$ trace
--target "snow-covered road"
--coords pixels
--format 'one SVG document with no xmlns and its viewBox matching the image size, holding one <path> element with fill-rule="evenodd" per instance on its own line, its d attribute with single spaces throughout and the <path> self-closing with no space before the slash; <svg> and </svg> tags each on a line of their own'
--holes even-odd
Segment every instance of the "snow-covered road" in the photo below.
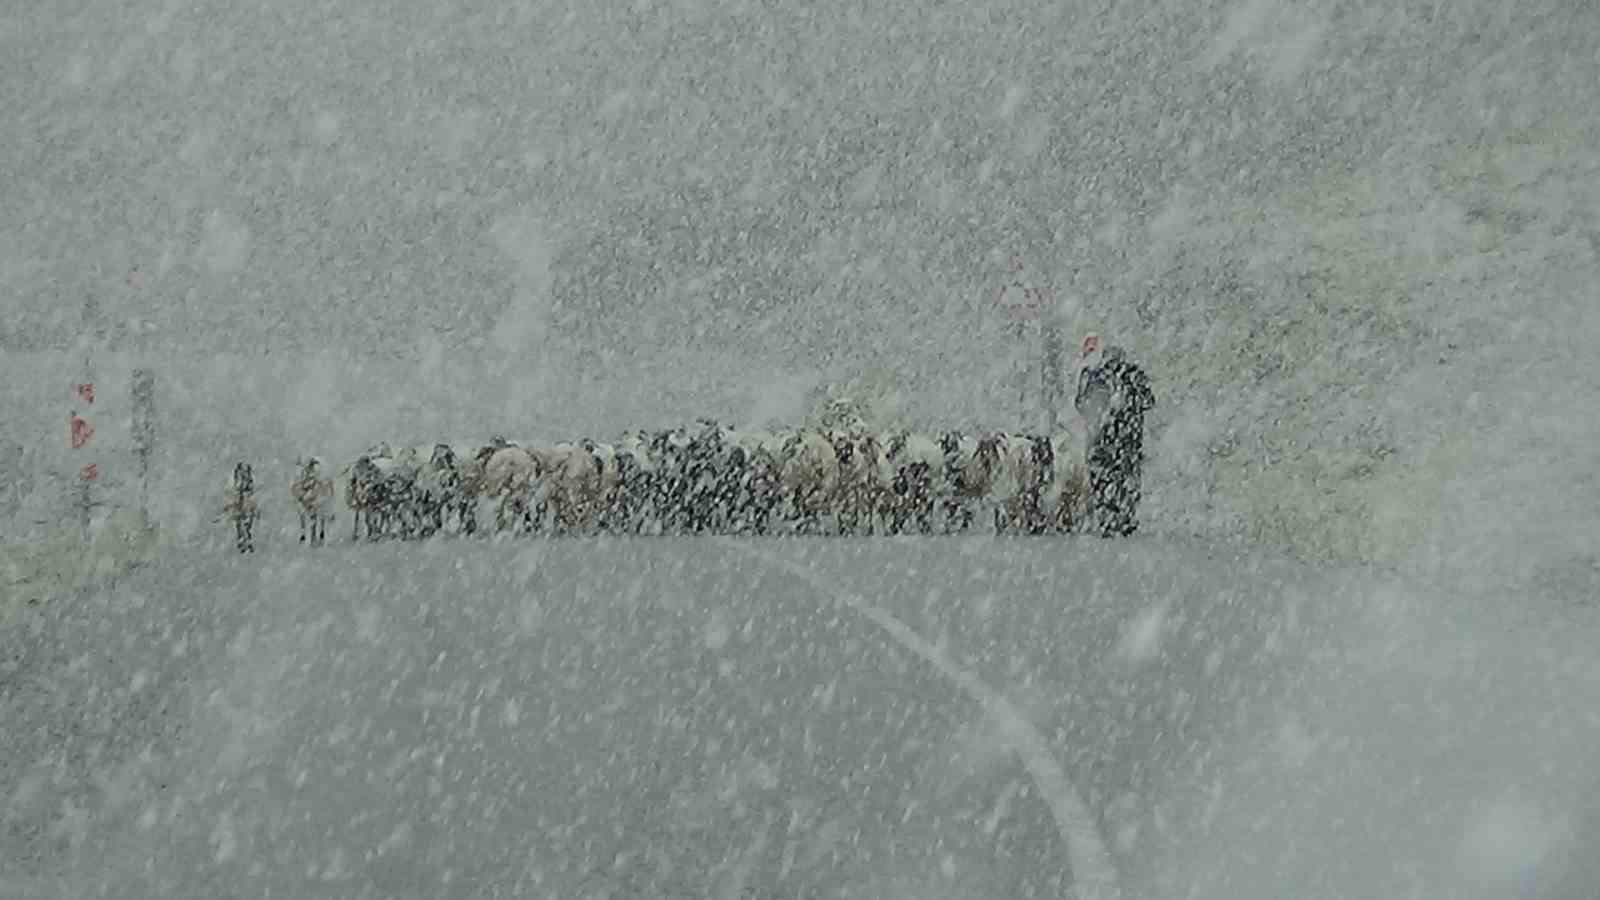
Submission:
<svg viewBox="0 0 1600 900">
<path fill-rule="evenodd" d="M 1599 816 L 1600 675 L 1585 628 L 1535 631 L 1364 573 L 1326 573 L 1191 542 L 1145 537 L 1126 542 L 968 539 L 765 541 L 585 541 L 267 548 L 253 559 L 196 548 L 177 550 L 105 592 L 21 613 L 0 636 L 0 825 L 0 896 L 679 897 L 1198 897 L 1499 896 L 1578 897 L 1600 877 L 1587 847 Z"/>
</svg>

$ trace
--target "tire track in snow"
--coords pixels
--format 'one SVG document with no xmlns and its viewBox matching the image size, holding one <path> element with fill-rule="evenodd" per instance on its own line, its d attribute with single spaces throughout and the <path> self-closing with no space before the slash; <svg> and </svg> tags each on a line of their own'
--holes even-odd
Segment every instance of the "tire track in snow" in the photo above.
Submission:
<svg viewBox="0 0 1600 900">
<path fill-rule="evenodd" d="M 769 552 L 724 537 L 718 541 L 730 549 L 800 579 L 822 595 L 835 600 L 878 626 L 896 643 L 919 657 L 972 698 L 1000 728 L 1002 740 L 1014 752 L 1050 809 L 1057 831 L 1068 852 L 1077 900 L 1121 900 L 1117 872 L 1089 810 L 1050 751 L 1045 740 L 1015 705 L 892 614 L 826 579 L 808 567 Z"/>
</svg>

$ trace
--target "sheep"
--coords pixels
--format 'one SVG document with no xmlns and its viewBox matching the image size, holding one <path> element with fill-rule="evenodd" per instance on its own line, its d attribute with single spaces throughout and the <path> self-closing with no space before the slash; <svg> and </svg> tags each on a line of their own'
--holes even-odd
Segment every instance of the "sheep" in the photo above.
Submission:
<svg viewBox="0 0 1600 900">
<path fill-rule="evenodd" d="M 553 524 L 558 533 L 581 533 L 589 530 L 597 519 L 602 500 L 602 473 L 595 457 L 586 446 L 562 443 L 549 447 L 537 448 L 536 455 L 539 462 L 540 480 L 553 514 Z"/>
<path fill-rule="evenodd" d="M 613 511 L 617 508 L 621 487 L 617 449 L 612 445 L 587 439 L 579 444 L 589 453 L 598 475 L 596 495 L 594 499 L 593 527 L 603 534 L 613 531 Z"/>
<path fill-rule="evenodd" d="M 353 514 L 352 541 L 359 541 L 363 524 L 365 524 L 368 540 L 375 540 L 381 531 L 381 513 L 384 489 L 381 475 L 370 455 L 362 455 L 342 474 L 346 476 L 346 504 Z"/>
<path fill-rule="evenodd" d="M 749 528 L 755 535 L 766 535 L 770 532 L 772 516 L 783 501 L 782 468 L 779 458 L 771 447 L 762 445 L 750 452 L 747 458 L 749 469 L 746 514 Z"/>
<path fill-rule="evenodd" d="M 1019 531 L 1034 535 L 1044 534 L 1046 528 L 1046 516 L 1043 501 L 1053 479 L 1054 469 L 1054 448 L 1050 439 L 1039 435 L 1011 434 L 1002 436 L 1002 467 L 993 489 L 997 501 L 996 518 L 996 533 Z"/>
<path fill-rule="evenodd" d="M 644 534 L 648 530 L 651 518 L 651 505 L 654 486 L 655 462 L 650 452 L 650 435 L 641 429 L 623 433 L 613 445 L 617 460 L 618 487 L 612 518 L 622 522 L 621 529 L 629 534 Z"/>
<path fill-rule="evenodd" d="M 864 493 L 861 499 L 862 507 L 868 523 L 868 534 L 876 535 L 881 524 L 886 531 L 888 522 L 883 517 L 886 499 L 892 494 L 895 470 L 888 458 L 888 448 L 885 436 L 874 432 L 868 432 L 861 436 L 859 448 L 865 470 Z"/>
<path fill-rule="evenodd" d="M 392 454 L 392 464 L 388 473 L 392 481 L 392 498 L 389 512 L 398 526 L 398 537 L 405 539 L 425 537 L 431 534 L 429 500 L 424 483 L 432 453 L 431 446 L 402 446 Z"/>
<path fill-rule="evenodd" d="M 940 444 L 942 479 L 946 488 L 942 500 L 944 513 L 943 532 L 948 533 L 967 530 L 972 520 L 972 514 L 962 491 L 963 476 L 972 452 L 977 446 L 972 439 L 958 431 L 948 431 L 940 436 Z"/>
<path fill-rule="evenodd" d="M 931 435 L 904 430 L 880 433 L 861 427 L 743 430 L 701 419 L 688 428 L 624 433 L 611 443 L 520 444 L 497 436 L 482 448 L 444 443 L 414 448 L 374 447 L 348 470 L 347 502 L 356 513 L 353 537 L 359 539 L 363 520 L 371 540 L 394 532 L 403 537 L 439 533 L 453 516 L 460 534 L 475 532 L 479 500 L 498 503 L 498 528 L 537 531 L 549 525 L 561 533 L 769 533 L 776 511 L 788 530 L 814 533 L 825 528 L 843 534 L 932 534 L 941 522 L 944 533 L 969 531 L 977 511 L 992 512 L 996 531 L 1038 534 L 1073 530 L 1082 520 L 1087 491 L 1082 437 L 1070 430 L 1054 435 L 997 432 Z M 302 509 L 302 540 L 322 544 L 321 523 L 315 519 L 317 498 L 310 478 L 291 486 Z"/>
<path fill-rule="evenodd" d="M 299 513 L 300 534 L 299 541 L 314 546 L 324 545 L 326 538 L 326 523 L 331 519 L 334 490 L 334 480 L 322 476 L 322 460 L 313 456 L 303 462 L 300 474 L 290 485 L 290 492 Z"/>
<path fill-rule="evenodd" d="M 658 533 L 665 534 L 683 533 L 689 529 L 690 521 L 689 498 L 691 486 L 688 479 L 688 458 L 690 439 L 681 429 L 656 432 L 650 439 L 650 455 L 654 463 L 651 490 L 651 505 Z"/>
<path fill-rule="evenodd" d="M 236 550 L 241 553 L 254 553 L 253 531 L 259 512 L 254 493 L 253 471 L 248 463 L 238 462 L 228 485 L 223 514 L 234 522 L 236 534 Z"/>
<path fill-rule="evenodd" d="M 1029 477 L 1025 485 L 1025 522 L 1028 533 L 1032 535 L 1042 535 L 1050 530 L 1050 516 L 1046 501 L 1055 481 L 1055 444 L 1049 436 L 1040 434 L 1030 436 L 1030 458 Z"/>
<path fill-rule="evenodd" d="M 973 506 L 991 501 L 1003 467 L 1001 461 L 1003 438 L 1000 434 L 989 434 L 977 439 L 951 432 L 945 435 L 941 447 L 944 454 L 947 485 L 945 506 L 947 515 L 945 526 L 947 531 L 966 532 L 974 520 Z"/>
<path fill-rule="evenodd" d="M 806 430 L 791 433 L 785 441 L 780 483 L 789 505 L 793 525 L 798 531 L 811 532 L 820 528 L 822 519 L 830 510 L 830 503 L 837 489 L 839 468 L 838 458 L 833 446 L 821 432 Z"/>
<path fill-rule="evenodd" d="M 903 534 L 909 523 L 914 521 L 918 533 L 931 534 L 936 499 L 943 490 L 944 480 L 943 457 L 938 443 L 924 435 L 904 431 L 892 437 L 887 443 L 885 457 L 890 470 L 890 488 L 884 495 L 884 509 L 889 534 Z"/>
<path fill-rule="evenodd" d="M 594 470 L 594 477 L 586 484 L 585 519 L 588 527 L 602 533 L 608 533 L 614 530 L 613 522 L 614 512 L 619 506 L 621 491 L 621 478 L 618 453 L 614 446 L 585 439 L 579 445 L 582 451 L 587 452 Z"/>
<path fill-rule="evenodd" d="M 456 533 L 463 535 L 473 535 L 477 532 L 479 498 L 483 472 L 473 464 L 478 448 L 466 442 L 455 441 L 448 444 L 457 473 L 456 499 L 454 509 L 456 521 Z"/>
<path fill-rule="evenodd" d="M 397 459 L 387 443 L 381 443 L 359 457 L 354 464 L 340 473 L 346 479 L 346 504 L 354 513 L 352 540 L 358 540 L 364 522 L 369 540 L 376 540 L 390 531 L 390 526 L 397 522 L 404 524 L 402 513 L 409 502 L 414 482 L 414 473 Z"/>
<path fill-rule="evenodd" d="M 684 495 L 681 502 L 685 503 L 686 524 L 691 533 L 704 533 L 718 530 L 727 514 L 719 492 L 724 488 L 722 475 L 725 461 L 724 431 L 712 420 L 699 420 L 700 430 L 689 440 L 683 458 Z"/>
<path fill-rule="evenodd" d="M 417 532 L 419 524 L 414 505 L 419 464 L 409 447 L 394 455 L 385 444 L 380 446 L 381 455 L 371 458 L 381 487 L 377 496 L 380 527 L 377 535 L 391 534 L 402 539 L 414 536 Z"/>
<path fill-rule="evenodd" d="M 767 459 L 759 454 L 762 443 L 768 436 L 761 433 L 723 427 L 715 440 L 720 450 L 713 463 L 713 476 L 708 489 L 715 512 L 713 526 L 724 533 L 765 532 L 770 518 L 770 492 L 764 489 L 769 482 L 770 470 L 766 468 Z"/>
<path fill-rule="evenodd" d="M 461 476 L 460 487 L 462 498 L 460 532 L 466 535 L 475 535 L 478 529 L 478 517 L 480 502 L 487 497 L 486 462 L 493 449 L 486 447 L 474 447 L 459 456 L 465 461 L 461 464 Z"/>
<path fill-rule="evenodd" d="M 853 534 L 862 529 L 869 535 L 875 534 L 875 520 L 880 501 L 890 479 L 885 476 L 882 444 L 874 434 L 863 432 L 834 431 L 828 437 L 837 461 L 838 473 L 835 501 L 838 529 L 841 534 Z"/>
<path fill-rule="evenodd" d="M 427 536 L 443 531 L 448 521 L 453 515 L 458 532 L 465 531 L 469 517 L 468 506 L 472 500 L 463 489 L 463 474 L 460 459 L 454 447 L 447 443 L 437 443 L 431 448 L 426 461 L 419 468 L 416 480 L 416 504 L 421 536 Z"/>
<path fill-rule="evenodd" d="M 731 428 L 722 428 L 718 440 L 719 451 L 716 458 L 712 492 L 715 512 L 714 523 L 716 528 L 725 533 L 742 532 L 749 528 L 752 516 L 750 483 L 753 473 L 751 467 L 751 453 L 747 446 L 748 440 L 741 431 Z"/>
<path fill-rule="evenodd" d="M 781 475 L 781 443 L 773 433 L 754 430 L 729 431 L 725 440 L 728 447 L 727 467 L 729 474 L 727 485 L 724 489 L 730 509 L 728 525 L 731 531 L 764 535 L 770 530 L 772 514 L 782 498 Z"/>
<path fill-rule="evenodd" d="M 1062 432 L 1052 437 L 1054 471 L 1045 505 L 1049 518 L 1049 528 L 1061 533 L 1074 533 L 1086 519 L 1090 505 L 1089 484 L 1084 442 L 1078 433 Z"/>
<path fill-rule="evenodd" d="M 642 449 L 634 446 L 622 446 L 614 449 L 615 488 L 610 492 L 603 518 L 603 526 L 609 533 L 636 535 L 641 533 L 644 525 L 645 497 L 643 491 L 648 483 L 648 460 Z"/>
<path fill-rule="evenodd" d="M 650 452 L 650 436 L 642 431 L 626 433 L 617 445 L 617 456 L 619 485 L 616 516 L 624 522 L 624 531 L 633 534 L 643 534 L 650 528 L 656 487 L 657 464 Z"/>
<path fill-rule="evenodd" d="M 482 496 L 499 501 L 496 512 L 496 531 L 501 532 L 518 524 L 530 525 L 530 505 L 534 482 L 541 470 L 536 454 L 525 448 L 503 441 L 493 442 L 479 452 L 483 474 L 479 484 Z"/>
<path fill-rule="evenodd" d="M 752 528 L 753 511 L 751 507 L 752 495 L 750 489 L 752 471 L 749 451 L 742 445 L 730 442 L 725 448 L 724 456 L 720 464 L 716 492 L 721 510 L 720 525 L 724 533 L 743 533 Z"/>
</svg>

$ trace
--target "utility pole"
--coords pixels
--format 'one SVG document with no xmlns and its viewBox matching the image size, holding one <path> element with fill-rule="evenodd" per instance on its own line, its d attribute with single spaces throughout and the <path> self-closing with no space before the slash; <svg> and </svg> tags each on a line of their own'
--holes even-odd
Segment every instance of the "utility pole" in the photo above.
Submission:
<svg viewBox="0 0 1600 900">
<path fill-rule="evenodd" d="M 1058 320 L 1051 314 L 1044 319 L 1041 326 L 1042 338 L 1042 394 L 1046 434 L 1053 435 L 1059 430 L 1060 409 L 1064 401 L 1062 358 L 1062 344 Z"/>
</svg>

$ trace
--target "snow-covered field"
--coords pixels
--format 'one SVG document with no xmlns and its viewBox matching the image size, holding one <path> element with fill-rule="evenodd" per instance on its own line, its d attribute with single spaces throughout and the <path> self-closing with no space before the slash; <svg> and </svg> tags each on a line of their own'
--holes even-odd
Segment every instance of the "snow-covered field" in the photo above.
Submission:
<svg viewBox="0 0 1600 900">
<path fill-rule="evenodd" d="M 84 541 L 81 529 L 59 529 L 40 539 L 0 542 L 0 628 L 18 609 L 66 599 L 81 591 L 111 582 L 137 566 L 150 562 L 161 552 L 159 532 L 143 529 L 136 516 L 120 511 L 93 525 L 90 542 Z"/>
</svg>

